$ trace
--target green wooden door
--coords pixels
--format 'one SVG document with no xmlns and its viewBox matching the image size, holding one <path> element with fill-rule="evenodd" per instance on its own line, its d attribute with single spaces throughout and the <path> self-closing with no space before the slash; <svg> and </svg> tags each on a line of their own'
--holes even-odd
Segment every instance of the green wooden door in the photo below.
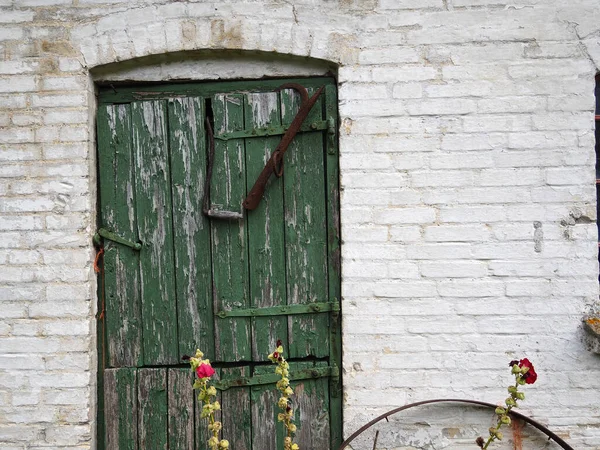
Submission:
<svg viewBox="0 0 600 450">
<path fill-rule="evenodd" d="M 281 448 L 282 433 L 277 422 L 276 393 L 267 356 L 280 338 L 291 364 L 296 393 L 297 442 L 305 449 L 337 448 L 341 441 L 340 326 L 339 320 L 340 274 L 336 88 L 332 78 L 295 80 L 312 92 L 325 85 L 325 89 L 285 155 L 284 175 L 271 178 L 258 208 L 245 213 L 240 205 L 299 108 L 300 97 L 292 90 L 276 91 L 282 80 L 193 84 L 100 90 L 97 123 L 98 139 L 100 226 L 105 232 L 104 272 L 99 288 L 104 313 L 99 322 L 100 349 L 99 442 L 105 449 L 206 449 L 206 435 L 191 388 L 193 378 L 181 357 L 200 348 L 218 369 L 224 437 L 230 440 L 232 450 L 273 450 Z M 211 209 L 243 212 L 242 220 L 223 220 L 206 217 L 202 212 L 209 137 L 206 118 L 214 130 L 214 164 L 210 190 Z M 139 251 L 126 243 L 141 243 Z"/>
</svg>

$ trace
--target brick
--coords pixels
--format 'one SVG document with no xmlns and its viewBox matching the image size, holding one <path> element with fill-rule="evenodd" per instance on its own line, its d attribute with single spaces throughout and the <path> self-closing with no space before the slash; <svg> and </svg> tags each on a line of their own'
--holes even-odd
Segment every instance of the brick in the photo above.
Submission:
<svg viewBox="0 0 600 450">
<path fill-rule="evenodd" d="M 0 77 L 0 93 L 25 92 L 29 92 L 37 90 L 37 82 L 34 76 L 14 75 L 9 77 Z"/>
<path fill-rule="evenodd" d="M 421 98 L 423 95 L 423 88 L 421 84 L 417 83 L 401 83 L 399 84 L 395 84 L 393 88 L 393 97 L 398 99 L 415 98 Z"/>
<path fill-rule="evenodd" d="M 473 172 L 465 170 L 443 171 L 413 171 L 411 174 L 411 185 L 415 187 L 442 186 L 464 186 L 473 184 L 474 174 Z"/>
<path fill-rule="evenodd" d="M 571 167 L 569 168 L 549 168 L 546 172 L 546 178 L 548 185 L 576 185 L 580 184 L 582 180 L 586 180 L 591 183 L 595 178 L 595 172 L 593 167 Z"/>
<path fill-rule="evenodd" d="M 441 115 L 456 115 L 467 114 L 475 112 L 477 108 L 477 104 L 474 100 L 464 99 L 430 99 L 432 100 L 411 101 L 407 103 L 407 112 L 411 115 L 432 115 L 436 116 Z"/>
<path fill-rule="evenodd" d="M 375 213 L 374 219 L 377 224 L 404 224 L 427 223 L 433 222 L 435 220 L 436 212 L 434 208 L 426 208 L 399 208 L 386 210 Z"/>
<path fill-rule="evenodd" d="M 0 219 L 0 230 L 34 230 L 43 228 L 43 220 L 41 217 L 25 216 L 18 215 L 18 216 L 3 215 Z"/>
<path fill-rule="evenodd" d="M 10 128 L 8 129 L 4 129 L 0 134 L 0 144 L 23 143 L 34 142 L 34 132 L 32 129 L 24 128 Z"/>
<path fill-rule="evenodd" d="M 0 61 L 0 74 L 5 75 L 16 75 L 28 73 L 35 72 L 39 66 L 39 62 L 34 61 L 5 60 L 7 61 Z"/>
<path fill-rule="evenodd" d="M 424 232 L 424 240 L 431 242 L 460 242 L 483 241 L 489 240 L 490 236 L 490 229 L 484 225 L 435 225 L 433 226 L 426 226 Z"/>
<path fill-rule="evenodd" d="M 439 294 L 443 297 L 495 297 L 505 295 L 505 283 L 498 281 L 476 280 L 452 280 L 450 281 L 439 281 L 437 285 Z"/>
<path fill-rule="evenodd" d="M 43 95 L 32 95 L 32 107 L 78 107 L 85 106 L 87 102 L 84 94 L 67 94 L 69 95 L 62 94 L 58 95 L 54 94 L 47 94 Z"/>
<path fill-rule="evenodd" d="M 18 40 L 22 39 L 23 33 L 23 29 L 19 27 L 11 26 L 4 26 L 0 28 L 0 41 Z"/>
<path fill-rule="evenodd" d="M 379 4 L 379 8 L 384 10 L 388 9 L 393 10 L 416 9 L 434 8 L 439 9 L 443 8 L 444 4 L 443 4 L 442 0 L 401 0 L 400 2 L 396 0 L 380 0 Z"/>
<path fill-rule="evenodd" d="M 394 48 L 378 49 L 367 49 L 360 52 L 359 57 L 359 63 L 365 65 L 393 64 L 408 63 L 415 63 L 421 61 L 421 55 L 417 48 L 405 47 L 406 48 L 399 47 Z"/>
<path fill-rule="evenodd" d="M 79 318 L 87 317 L 90 311 L 90 307 L 88 303 L 83 301 L 74 302 L 75 298 L 68 301 L 52 301 L 35 303 L 30 305 L 29 310 L 29 316 L 33 318 L 63 318 L 70 317 Z"/>
<path fill-rule="evenodd" d="M 481 278 L 486 276 L 488 272 L 487 265 L 482 262 L 451 261 L 439 262 L 422 261 L 419 266 L 421 275 L 428 278 Z"/>
<path fill-rule="evenodd" d="M 421 67 L 399 68 L 391 66 L 392 67 L 377 67 L 373 69 L 373 80 L 380 82 L 394 82 L 394 83 L 415 81 L 432 80 L 437 77 L 437 71 L 431 67 Z"/>
<path fill-rule="evenodd" d="M 86 86 L 86 79 L 83 77 L 66 77 L 46 77 L 41 80 L 41 90 L 46 91 L 59 91 L 78 90 L 83 90 Z"/>
<path fill-rule="evenodd" d="M 19 10 L 7 11 L 5 9 L 0 17 L 0 23 L 14 23 L 27 22 L 31 22 L 34 16 L 34 12 L 31 10 Z"/>
</svg>

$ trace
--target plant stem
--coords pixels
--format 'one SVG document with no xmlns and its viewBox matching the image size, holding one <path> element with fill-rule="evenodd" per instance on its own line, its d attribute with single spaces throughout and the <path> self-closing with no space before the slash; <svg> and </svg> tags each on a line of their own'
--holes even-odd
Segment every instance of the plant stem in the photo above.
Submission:
<svg viewBox="0 0 600 450">
<path fill-rule="evenodd" d="M 495 426 L 496 431 L 500 430 L 503 424 L 502 420 L 501 420 L 503 416 L 508 416 L 513 407 L 513 405 L 507 405 L 507 407 L 504 414 L 501 415 L 498 419 L 496 427 Z M 492 442 L 496 439 L 496 435 L 493 435 L 491 433 L 482 450 L 486 450 L 491 443 Z M 517 380 L 514 387 L 518 390 L 518 388 L 519 384 Z M 516 399 L 513 395 L 512 391 L 511 393 L 511 397 L 515 402 L 516 404 Z"/>
</svg>

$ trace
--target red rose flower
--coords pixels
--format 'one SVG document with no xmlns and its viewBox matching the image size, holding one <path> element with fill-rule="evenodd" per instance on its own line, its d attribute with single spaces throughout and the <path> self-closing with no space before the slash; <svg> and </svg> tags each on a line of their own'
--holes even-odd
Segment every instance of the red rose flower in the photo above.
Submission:
<svg viewBox="0 0 600 450">
<path fill-rule="evenodd" d="M 535 371 L 533 364 L 526 358 L 519 360 L 519 367 L 526 367 L 529 369 L 523 376 L 524 381 L 525 379 L 526 384 L 534 384 L 537 379 L 537 374 Z"/>
<path fill-rule="evenodd" d="M 213 368 L 212 368 L 210 364 L 206 364 L 202 363 L 204 364 L 200 364 L 196 371 L 198 378 L 207 378 L 212 376 L 215 372 Z"/>
</svg>

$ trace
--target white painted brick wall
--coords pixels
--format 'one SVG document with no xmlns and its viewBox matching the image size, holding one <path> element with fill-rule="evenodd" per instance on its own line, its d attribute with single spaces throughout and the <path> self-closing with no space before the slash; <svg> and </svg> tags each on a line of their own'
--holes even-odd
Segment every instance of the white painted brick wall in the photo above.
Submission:
<svg viewBox="0 0 600 450">
<path fill-rule="evenodd" d="M 494 402 L 503 399 L 509 359 L 527 356 L 534 361 L 541 378 L 529 391 L 525 412 L 560 432 L 576 448 L 600 449 L 600 360 L 585 349 L 581 339 L 581 318 L 598 304 L 594 173 L 593 96 L 594 76 L 600 65 L 600 18 L 597 0 L 380 0 L 216 2 L 99 0 L 0 0 L 0 449 L 95 448 L 95 288 L 90 241 L 95 223 L 94 97 L 89 69 L 104 64 L 161 53 L 208 48 L 278 52 L 326 60 L 338 66 L 342 200 L 345 435 L 377 414 L 410 401 L 439 397 L 464 397 Z M 485 431 L 490 416 L 474 412 L 456 414 L 430 410 L 409 415 L 406 424 L 414 440 L 393 444 L 424 448 L 429 438 L 440 448 L 467 448 L 472 439 L 462 432 L 470 425 Z M 197 78 L 200 72 L 189 61 L 161 71 L 142 68 L 112 74 L 115 79 Z M 253 69 L 224 63 L 205 78 L 250 76 Z M 303 62 L 284 62 L 271 75 L 320 72 Z M 414 422 L 427 422 L 430 426 L 415 429 Z M 542 234 L 534 235 L 538 221 Z"/>
</svg>

